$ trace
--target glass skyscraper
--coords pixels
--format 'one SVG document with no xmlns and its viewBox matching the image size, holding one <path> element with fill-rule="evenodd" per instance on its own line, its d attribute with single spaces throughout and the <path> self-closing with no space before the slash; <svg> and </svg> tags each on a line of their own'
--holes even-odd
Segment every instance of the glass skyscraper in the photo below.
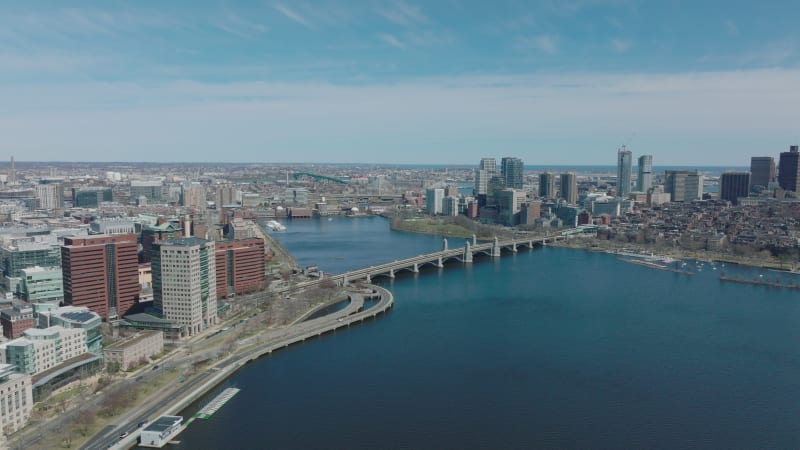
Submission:
<svg viewBox="0 0 800 450">
<path fill-rule="evenodd" d="M 623 146 L 618 150 L 617 171 L 617 197 L 626 197 L 631 191 L 632 156 L 631 151 L 627 150 L 625 146 Z"/>
</svg>

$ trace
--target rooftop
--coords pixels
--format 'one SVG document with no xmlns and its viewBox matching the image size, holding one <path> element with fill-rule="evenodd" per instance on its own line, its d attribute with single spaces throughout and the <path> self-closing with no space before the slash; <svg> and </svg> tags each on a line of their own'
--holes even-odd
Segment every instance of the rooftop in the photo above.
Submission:
<svg viewBox="0 0 800 450">
<path fill-rule="evenodd" d="M 200 238 L 194 237 L 187 237 L 183 238 L 175 239 L 164 241 L 160 244 L 163 246 L 202 246 L 206 245 L 209 241 Z"/>
<path fill-rule="evenodd" d="M 141 332 L 130 338 L 119 341 L 105 347 L 106 350 L 111 350 L 125 348 L 134 345 L 138 342 L 161 332 L 156 330 L 147 330 Z"/>
<path fill-rule="evenodd" d="M 147 426 L 144 430 L 145 431 L 161 433 L 176 425 L 180 424 L 183 420 L 183 416 L 161 416 Z"/>
</svg>

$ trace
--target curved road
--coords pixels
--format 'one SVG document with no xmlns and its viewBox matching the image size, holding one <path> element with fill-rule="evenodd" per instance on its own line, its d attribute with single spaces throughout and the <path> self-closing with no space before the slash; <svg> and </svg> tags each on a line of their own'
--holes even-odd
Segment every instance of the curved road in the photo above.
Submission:
<svg viewBox="0 0 800 450">
<path fill-rule="evenodd" d="M 288 346 L 380 315 L 392 307 L 394 302 L 393 295 L 387 289 L 377 286 L 371 286 L 372 292 L 350 292 L 350 305 L 343 309 L 322 317 L 299 323 L 289 328 L 251 337 L 239 342 L 240 347 L 254 345 L 256 347 L 233 355 L 180 385 L 178 390 L 163 392 L 151 398 L 143 405 L 125 414 L 117 420 L 120 425 L 110 425 L 97 434 L 82 448 L 88 450 L 99 450 L 109 448 L 129 448 L 137 443 L 139 432 L 138 423 L 151 420 L 160 415 L 177 413 L 236 371 L 240 367 L 262 356 Z M 364 298 L 380 296 L 380 302 L 363 311 Z M 130 434 L 120 441 L 119 436 L 126 432 Z"/>
</svg>

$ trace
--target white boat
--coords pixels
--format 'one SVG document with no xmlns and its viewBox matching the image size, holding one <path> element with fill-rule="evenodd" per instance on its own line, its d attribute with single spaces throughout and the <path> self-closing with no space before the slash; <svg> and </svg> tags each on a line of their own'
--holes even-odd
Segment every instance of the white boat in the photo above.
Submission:
<svg viewBox="0 0 800 450">
<path fill-rule="evenodd" d="M 266 227 L 273 231 L 285 231 L 286 227 L 278 222 L 274 220 L 270 220 L 265 223 Z"/>
</svg>

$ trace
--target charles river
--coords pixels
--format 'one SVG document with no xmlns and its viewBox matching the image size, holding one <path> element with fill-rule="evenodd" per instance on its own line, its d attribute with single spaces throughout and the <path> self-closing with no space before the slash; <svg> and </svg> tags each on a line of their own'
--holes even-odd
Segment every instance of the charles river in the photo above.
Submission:
<svg viewBox="0 0 800 450">
<path fill-rule="evenodd" d="M 471 265 L 452 262 L 444 269 L 428 267 L 416 276 L 405 271 L 394 280 L 380 279 L 395 295 L 395 308 L 385 316 L 281 351 L 250 364 L 182 414 L 189 417 L 224 387 L 235 386 L 243 390 L 209 420 L 197 420 L 179 437 L 181 449 L 342 449 L 725 448 L 800 448 L 800 295 L 795 291 L 721 282 L 709 263 L 693 277 L 629 264 L 607 254 L 548 247 L 495 259 L 479 258 Z M 441 238 L 390 231 L 385 218 L 338 218 L 288 222 L 288 231 L 275 235 L 303 266 L 313 264 L 334 273 L 441 249 Z M 749 277 L 775 273 L 728 265 L 724 271 Z M 463 239 L 450 239 L 450 247 L 463 246 Z"/>
</svg>

